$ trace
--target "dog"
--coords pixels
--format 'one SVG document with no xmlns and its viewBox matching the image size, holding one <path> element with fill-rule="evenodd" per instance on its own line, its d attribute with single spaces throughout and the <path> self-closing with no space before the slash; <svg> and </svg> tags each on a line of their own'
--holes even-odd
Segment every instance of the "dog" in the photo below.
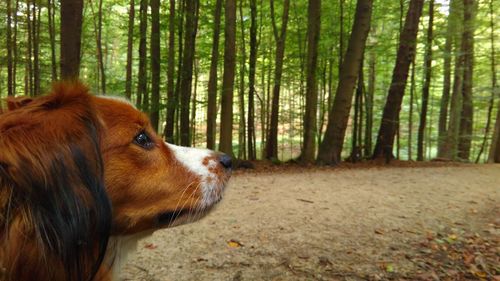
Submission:
<svg viewBox="0 0 500 281">
<path fill-rule="evenodd" d="M 86 87 L 77 81 L 55 84 L 50 94 L 36 98 L 9 98 L 0 117 L 0 280 L 10 281 L 29 280 L 45 281 L 72 280 L 116 280 L 128 254 L 135 248 L 138 239 L 150 235 L 153 231 L 195 221 L 208 213 L 222 198 L 223 192 L 231 174 L 231 158 L 227 155 L 209 150 L 181 147 L 166 143 L 154 131 L 147 117 L 124 99 L 90 95 Z"/>
</svg>

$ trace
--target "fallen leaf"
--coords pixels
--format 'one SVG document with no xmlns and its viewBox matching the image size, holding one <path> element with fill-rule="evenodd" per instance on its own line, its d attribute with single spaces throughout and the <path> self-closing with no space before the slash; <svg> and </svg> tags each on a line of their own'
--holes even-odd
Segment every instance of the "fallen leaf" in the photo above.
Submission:
<svg viewBox="0 0 500 281">
<path fill-rule="evenodd" d="M 144 248 L 152 250 L 157 248 L 158 246 L 152 243 L 148 243 L 146 244 L 145 244 Z"/>
<path fill-rule="evenodd" d="M 391 264 L 387 264 L 386 267 L 386 271 L 390 273 L 393 273 L 394 271 L 394 266 Z"/>
<path fill-rule="evenodd" d="M 376 234 L 383 235 L 384 234 L 383 230 L 379 229 L 375 229 L 374 231 Z"/>
<path fill-rule="evenodd" d="M 240 242 L 236 240 L 232 239 L 227 242 L 227 243 L 229 247 L 234 248 L 239 248 L 243 246 L 244 245 Z"/>
</svg>

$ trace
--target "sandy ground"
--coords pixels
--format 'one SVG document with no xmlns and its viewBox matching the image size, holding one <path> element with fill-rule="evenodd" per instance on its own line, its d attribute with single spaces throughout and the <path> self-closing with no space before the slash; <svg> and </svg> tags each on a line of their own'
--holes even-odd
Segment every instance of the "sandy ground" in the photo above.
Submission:
<svg viewBox="0 0 500 281">
<path fill-rule="evenodd" d="M 415 245 L 428 235 L 442 232 L 459 234 L 464 232 L 487 233 L 496 238 L 500 237 L 500 165 L 467 166 L 455 167 L 409 168 L 328 169 L 319 171 L 311 170 L 299 170 L 294 172 L 252 173 L 237 172 L 232 179 L 223 201 L 210 215 L 196 223 L 175 228 L 158 231 L 151 237 L 140 242 L 137 255 L 130 260 L 122 274 L 122 280 L 340 280 L 386 279 L 388 267 L 399 276 L 410 276 L 420 270 L 410 257 L 419 250 Z M 500 248 L 497 242 L 492 247 Z"/>
</svg>

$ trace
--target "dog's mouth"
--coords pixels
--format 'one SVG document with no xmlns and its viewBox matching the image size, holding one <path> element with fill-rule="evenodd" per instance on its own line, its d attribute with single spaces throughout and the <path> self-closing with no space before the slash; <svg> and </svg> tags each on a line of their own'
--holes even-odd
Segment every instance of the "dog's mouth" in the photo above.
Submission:
<svg viewBox="0 0 500 281">
<path fill-rule="evenodd" d="M 214 208 L 211 206 L 206 208 L 200 209 L 184 209 L 173 211 L 168 211 L 161 213 L 157 216 L 157 224 L 163 228 L 167 228 L 184 224 L 196 221 L 202 218 L 210 212 Z"/>
</svg>

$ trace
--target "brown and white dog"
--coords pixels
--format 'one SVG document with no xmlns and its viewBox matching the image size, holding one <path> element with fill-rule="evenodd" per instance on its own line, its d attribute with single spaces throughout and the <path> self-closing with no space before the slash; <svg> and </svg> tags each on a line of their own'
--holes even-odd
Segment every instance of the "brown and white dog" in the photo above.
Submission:
<svg viewBox="0 0 500 281">
<path fill-rule="evenodd" d="M 165 143 L 153 130 L 147 117 L 125 100 L 90 95 L 85 87 L 78 83 L 56 84 L 49 95 L 33 99 L 10 99 L 5 111 L 0 114 L 0 280 L 12 281 L 25 280 L 109 280 L 118 278 L 117 270 L 130 250 L 134 248 L 138 239 L 158 229 L 195 221 L 207 213 L 221 198 L 231 172 L 231 158 L 223 154 L 207 150 L 181 147 Z"/>
</svg>

